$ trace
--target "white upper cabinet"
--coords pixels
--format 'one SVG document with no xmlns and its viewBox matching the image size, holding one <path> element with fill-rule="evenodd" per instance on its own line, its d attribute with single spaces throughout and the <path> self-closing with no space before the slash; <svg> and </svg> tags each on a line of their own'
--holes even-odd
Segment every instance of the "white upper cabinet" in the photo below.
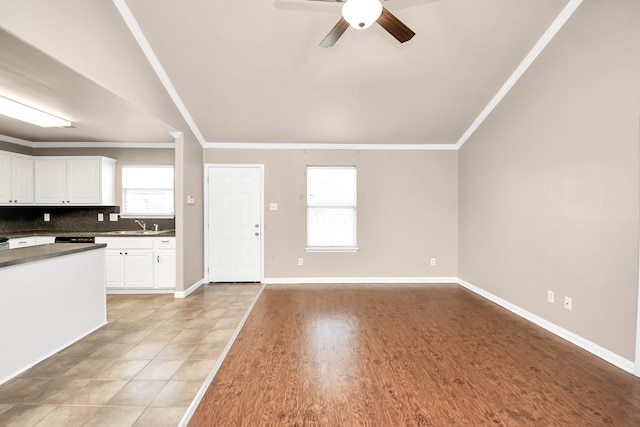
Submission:
<svg viewBox="0 0 640 427">
<path fill-rule="evenodd" d="M 66 204 L 66 160 L 62 159 L 52 159 L 44 158 L 35 160 L 35 201 L 39 204 Z"/>
<path fill-rule="evenodd" d="M 2 153 L 0 156 L 0 204 L 32 204 L 34 201 L 34 162 L 31 157 L 16 154 Z"/>
<path fill-rule="evenodd" d="M 35 160 L 35 200 L 36 204 L 57 205 L 115 205 L 115 160 L 102 157 L 42 157 Z"/>
<path fill-rule="evenodd" d="M 11 161 L 11 157 L 7 155 L 0 155 L 0 203 L 10 203 L 12 200 L 12 176 Z"/>
<path fill-rule="evenodd" d="M 31 204 L 34 202 L 34 162 L 32 158 L 16 157 L 12 157 L 12 185 L 13 197 L 16 203 Z"/>
</svg>

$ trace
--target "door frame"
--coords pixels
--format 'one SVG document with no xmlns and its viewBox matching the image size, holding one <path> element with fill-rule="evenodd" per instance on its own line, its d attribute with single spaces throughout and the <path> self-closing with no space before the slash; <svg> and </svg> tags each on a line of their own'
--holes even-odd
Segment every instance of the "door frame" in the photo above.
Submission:
<svg viewBox="0 0 640 427">
<path fill-rule="evenodd" d="M 637 267 L 638 275 L 637 298 L 636 317 L 636 338 L 635 347 L 634 370 L 633 374 L 637 377 L 640 377 L 640 231 L 638 237 L 638 263 Z M 639 133 L 639 139 L 638 137 L 640 143 L 640 131 Z M 640 115 L 638 124 L 640 124 Z M 638 223 L 640 225 L 640 217 Z M 637 128 L 640 130 L 640 126 Z M 640 182 L 639 184 L 639 190 L 640 188 Z"/>
<path fill-rule="evenodd" d="M 257 168 L 260 172 L 260 219 L 261 223 L 260 232 L 260 283 L 264 282 L 264 238 L 265 234 L 264 195 L 264 164 L 206 163 L 205 162 L 204 167 L 204 228 L 205 232 L 204 241 L 204 275 L 205 283 L 210 283 L 209 254 L 210 250 L 209 233 L 209 179 L 209 174 L 213 169 L 226 168 Z"/>
</svg>

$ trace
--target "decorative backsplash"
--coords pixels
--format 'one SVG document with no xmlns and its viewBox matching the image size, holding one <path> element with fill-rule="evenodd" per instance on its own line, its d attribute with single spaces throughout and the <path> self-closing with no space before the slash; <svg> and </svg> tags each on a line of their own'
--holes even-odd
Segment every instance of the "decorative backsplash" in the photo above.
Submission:
<svg viewBox="0 0 640 427">
<path fill-rule="evenodd" d="M 109 221 L 109 213 L 117 213 L 121 210 L 118 206 L 78 207 L 50 206 L 8 206 L 0 208 L 0 233 L 5 232 L 32 231 L 100 231 L 125 230 L 134 230 L 139 229 L 133 218 L 122 219 L 118 216 L 118 221 Z M 144 221 L 147 225 L 147 229 L 152 229 L 154 224 L 158 224 L 160 229 L 175 229 L 175 219 L 161 219 L 145 218 Z M 103 213 L 104 221 L 98 221 L 98 213 Z M 50 221 L 44 221 L 45 213 L 49 214 Z"/>
</svg>

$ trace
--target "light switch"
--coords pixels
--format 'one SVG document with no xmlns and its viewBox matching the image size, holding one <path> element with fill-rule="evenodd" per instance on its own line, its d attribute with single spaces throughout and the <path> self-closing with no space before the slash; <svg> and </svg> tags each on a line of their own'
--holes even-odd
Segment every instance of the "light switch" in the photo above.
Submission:
<svg viewBox="0 0 640 427">
<path fill-rule="evenodd" d="M 195 196 L 193 195 L 187 195 L 187 204 L 191 205 L 195 204 Z"/>
<path fill-rule="evenodd" d="M 277 211 L 278 209 L 278 204 L 276 203 L 270 203 L 270 206 L 269 204 L 270 211 Z"/>
<path fill-rule="evenodd" d="M 98 213 L 97 218 L 98 221 L 100 222 L 104 221 L 104 214 L 102 213 Z"/>
<path fill-rule="evenodd" d="M 50 221 L 50 214 L 48 213 L 44 213 L 44 221 L 46 222 Z"/>
</svg>

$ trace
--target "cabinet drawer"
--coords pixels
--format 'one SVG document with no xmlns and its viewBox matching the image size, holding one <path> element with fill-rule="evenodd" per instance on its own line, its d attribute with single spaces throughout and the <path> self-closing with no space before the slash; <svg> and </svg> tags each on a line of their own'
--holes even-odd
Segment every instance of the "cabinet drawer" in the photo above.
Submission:
<svg viewBox="0 0 640 427">
<path fill-rule="evenodd" d="M 164 238 L 155 238 L 154 241 L 154 248 L 157 249 L 175 249 L 176 247 L 176 239 L 173 237 L 166 237 Z"/>
<path fill-rule="evenodd" d="M 34 237 L 25 237 L 21 238 L 17 238 L 9 239 L 8 244 L 9 242 L 9 248 L 12 249 L 16 248 L 27 247 L 36 245 L 36 238 Z"/>
<path fill-rule="evenodd" d="M 153 238 L 145 237 L 132 237 L 134 238 L 126 237 L 118 237 L 114 238 L 106 237 L 96 237 L 96 243 L 106 243 L 109 250 L 110 249 L 153 249 L 154 245 Z"/>
</svg>

